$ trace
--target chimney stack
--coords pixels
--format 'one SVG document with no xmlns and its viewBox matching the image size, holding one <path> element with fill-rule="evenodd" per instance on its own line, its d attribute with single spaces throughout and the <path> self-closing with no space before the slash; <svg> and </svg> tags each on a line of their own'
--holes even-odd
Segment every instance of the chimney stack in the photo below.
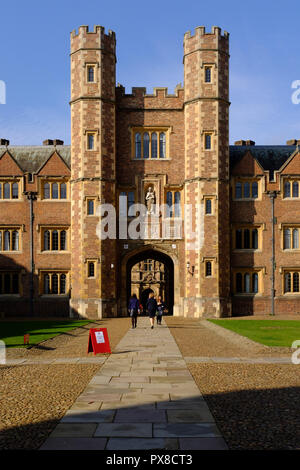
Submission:
<svg viewBox="0 0 300 470">
<path fill-rule="evenodd" d="M 1 138 L 0 141 L 0 145 L 3 146 L 8 146 L 10 142 L 9 140 Z"/>
</svg>

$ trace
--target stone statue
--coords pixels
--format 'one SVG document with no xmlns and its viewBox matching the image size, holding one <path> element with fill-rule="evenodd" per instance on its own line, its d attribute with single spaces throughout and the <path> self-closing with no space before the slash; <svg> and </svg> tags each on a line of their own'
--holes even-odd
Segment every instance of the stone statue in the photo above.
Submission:
<svg viewBox="0 0 300 470">
<path fill-rule="evenodd" d="M 148 189 L 147 194 L 146 192 L 145 200 L 147 208 L 147 212 L 148 214 L 152 214 L 154 210 L 155 198 L 155 193 L 153 187 L 150 186 Z"/>
</svg>

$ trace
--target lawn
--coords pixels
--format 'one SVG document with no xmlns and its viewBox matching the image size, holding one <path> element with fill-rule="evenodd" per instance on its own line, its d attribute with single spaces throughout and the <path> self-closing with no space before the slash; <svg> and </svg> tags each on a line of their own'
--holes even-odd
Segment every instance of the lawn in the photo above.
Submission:
<svg viewBox="0 0 300 470">
<path fill-rule="evenodd" d="M 226 320 L 210 320 L 211 322 L 235 332 L 252 340 L 265 345 L 270 346 L 291 347 L 294 340 L 300 340 L 300 321 L 294 320 L 232 320 L 234 319 Z"/>
<path fill-rule="evenodd" d="M 74 329 L 80 327 L 89 323 L 89 321 L 83 320 L 68 321 L 68 320 L 63 321 L 57 320 L 59 321 L 37 321 L 34 320 L 30 321 L 20 321 L 10 322 L 8 321 L 0 322 L 0 340 L 5 342 L 6 347 L 28 347 L 24 345 L 24 335 L 28 333 L 30 334 L 29 346 L 34 345 Z"/>
</svg>

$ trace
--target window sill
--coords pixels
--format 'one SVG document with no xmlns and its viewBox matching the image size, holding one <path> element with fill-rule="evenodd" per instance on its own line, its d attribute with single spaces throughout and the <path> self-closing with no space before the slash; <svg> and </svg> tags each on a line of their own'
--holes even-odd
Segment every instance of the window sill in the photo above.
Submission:
<svg viewBox="0 0 300 470">
<path fill-rule="evenodd" d="M 138 158 L 133 157 L 132 156 L 131 161 L 145 162 L 146 161 L 170 161 L 173 159 L 171 158 Z"/>
<path fill-rule="evenodd" d="M 20 298 L 21 296 L 21 294 L 0 294 L 0 299 L 7 298 Z"/>
<path fill-rule="evenodd" d="M 69 299 L 69 295 L 67 294 L 42 294 L 41 293 L 40 298 L 51 299 Z"/>
<path fill-rule="evenodd" d="M 0 253 L 5 255 L 6 254 L 22 254 L 23 252 L 19 250 L 2 250 L 4 251 L 0 251 Z"/>
<path fill-rule="evenodd" d="M 262 253 L 262 250 L 260 249 L 248 249 L 242 248 L 244 249 L 237 249 L 237 248 L 233 250 L 233 253 Z"/>
<path fill-rule="evenodd" d="M 236 297 L 262 297 L 262 294 L 260 293 L 234 293 L 233 295 Z"/>
<path fill-rule="evenodd" d="M 43 250 L 38 253 L 40 254 L 70 254 L 70 251 L 66 250 Z"/>
</svg>

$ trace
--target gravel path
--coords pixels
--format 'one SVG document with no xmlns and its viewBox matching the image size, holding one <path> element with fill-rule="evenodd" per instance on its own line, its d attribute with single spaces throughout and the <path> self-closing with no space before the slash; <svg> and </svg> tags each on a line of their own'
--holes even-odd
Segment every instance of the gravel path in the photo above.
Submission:
<svg viewBox="0 0 300 470">
<path fill-rule="evenodd" d="M 38 365 L 0 366 L 0 449 L 36 449 L 42 444 L 77 398 L 83 391 L 88 383 L 100 368 L 99 364 L 50 364 Z M 89 327 L 107 327 L 112 351 L 127 331 L 130 325 L 130 318 L 119 318 L 99 321 L 71 331 L 40 344 L 40 346 L 29 349 L 15 348 L 8 349 L 7 358 L 20 358 L 46 360 L 60 358 L 83 357 L 93 357 L 92 353 L 86 355 Z"/>
</svg>

